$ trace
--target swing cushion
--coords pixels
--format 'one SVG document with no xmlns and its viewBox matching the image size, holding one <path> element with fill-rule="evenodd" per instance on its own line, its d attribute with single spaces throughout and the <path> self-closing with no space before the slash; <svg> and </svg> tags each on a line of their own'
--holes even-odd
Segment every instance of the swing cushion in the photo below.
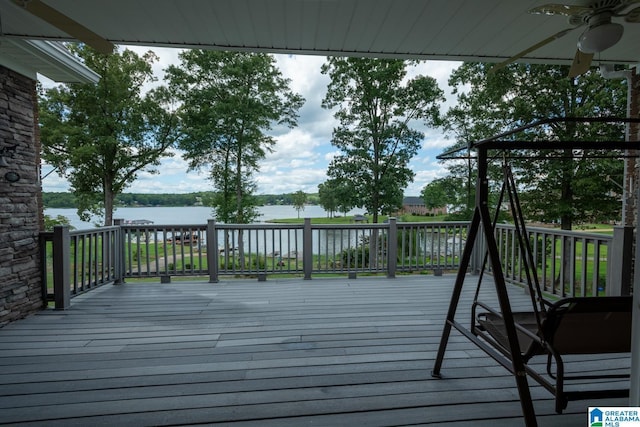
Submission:
<svg viewBox="0 0 640 427">
<path fill-rule="evenodd" d="M 630 295 L 620 297 L 576 297 L 564 299 L 553 304 L 548 311 L 547 316 L 543 324 L 543 336 L 554 349 L 561 354 L 581 354 L 622 353 L 631 351 L 632 299 Z"/>
<path fill-rule="evenodd" d="M 539 332 L 534 312 L 513 312 L 514 321 L 522 328 L 526 329 L 540 338 L 536 339 L 517 328 L 521 354 L 526 358 L 547 352 L 543 346 L 548 345 L 559 354 L 590 354 L 631 352 L 631 322 L 632 296 L 620 297 L 572 297 L 561 300 L 551 305 L 542 320 L 542 330 Z M 508 351 L 509 345 L 503 318 L 499 313 L 486 312 L 478 314 L 477 319 L 482 328 L 487 332 Z"/>
</svg>

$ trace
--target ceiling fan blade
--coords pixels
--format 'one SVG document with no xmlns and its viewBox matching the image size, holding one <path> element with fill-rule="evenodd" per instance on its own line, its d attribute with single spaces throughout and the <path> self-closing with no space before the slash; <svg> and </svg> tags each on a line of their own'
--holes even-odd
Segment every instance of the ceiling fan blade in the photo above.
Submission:
<svg viewBox="0 0 640 427">
<path fill-rule="evenodd" d="M 109 54 L 113 52 L 114 46 L 112 43 L 62 13 L 39 0 L 13 0 L 13 2 L 27 11 L 93 48 L 99 52 Z"/>
<path fill-rule="evenodd" d="M 490 72 L 494 72 L 519 59 L 523 57 L 529 53 L 534 51 L 562 37 L 577 27 L 572 27 L 563 30 L 535 44 L 511 57 L 506 60 L 496 64 L 491 68 Z"/>
<path fill-rule="evenodd" d="M 569 78 L 573 78 L 583 74 L 589 70 L 594 54 L 590 54 L 584 53 L 577 49 L 576 54 L 568 75 Z"/>
<path fill-rule="evenodd" d="M 557 15 L 572 16 L 585 14 L 591 12 L 592 8 L 588 6 L 573 5 L 557 4 L 545 4 L 533 8 L 529 10 L 529 13 L 534 14 Z"/>
<path fill-rule="evenodd" d="M 640 0 L 622 0 L 622 7 L 627 7 L 634 4 L 640 3 Z"/>
<path fill-rule="evenodd" d="M 624 19 L 626 22 L 633 23 L 640 23 L 640 7 L 636 7 L 624 15 Z"/>
</svg>

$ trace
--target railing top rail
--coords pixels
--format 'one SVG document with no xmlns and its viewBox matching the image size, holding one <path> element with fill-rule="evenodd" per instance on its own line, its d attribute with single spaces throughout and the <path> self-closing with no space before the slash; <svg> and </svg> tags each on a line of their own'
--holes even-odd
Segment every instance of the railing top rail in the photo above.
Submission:
<svg viewBox="0 0 640 427">
<path fill-rule="evenodd" d="M 93 228 L 95 229 L 72 230 L 69 233 L 70 236 L 89 235 L 97 235 L 102 234 L 106 232 L 113 231 L 117 231 L 121 228 L 117 226 L 102 226 L 104 227 Z"/>
<path fill-rule="evenodd" d="M 467 226 L 471 223 L 468 221 L 440 221 L 436 222 L 397 222 L 398 226 L 404 227 L 421 226 L 443 227 L 462 226 Z"/>
<path fill-rule="evenodd" d="M 527 227 L 527 232 L 533 232 L 545 234 L 550 234 L 557 235 L 565 237 L 571 237 L 584 238 L 598 240 L 605 240 L 607 241 L 612 240 L 613 236 L 596 233 L 592 233 L 572 230 L 561 230 L 553 228 L 537 227 Z M 497 224 L 497 228 L 514 229 L 516 227 L 512 224 L 506 224 Z"/>
<path fill-rule="evenodd" d="M 216 223 L 215 226 L 218 229 L 277 229 L 304 229 L 304 224 L 284 223 L 262 223 L 240 224 L 230 224 Z"/>
<path fill-rule="evenodd" d="M 384 229 L 389 228 L 389 223 L 363 223 L 341 224 L 313 224 L 312 222 L 311 227 L 313 229 L 373 229 L 371 228 Z"/>
<path fill-rule="evenodd" d="M 221 229 L 263 229 L 304 228 L 304 223 L 264 223 L 239 224 L 233 223 L 228 224 L 224 223 L 215 223 L 215 227 Z M 192 228 L 193 229 L 206 229 L 207 224 L 123 224 L 119 226 L 126 230 L 159 230 L 182 229 Z M 311 222 L 312 228 L 322 228 L 326 229 L 337 228 L 370 228 L 374 227 L 381 228 L 388 228 L 389 222 L 371 223 L 356 222 L 347 224 L 319 224 Z M 427 222 L 404 222 L 398 221 L 396 225 L 404 227 L 417 227 L 421 226 L 442 227 L 468 226 L 469 221 L 449 221 Z M 97 230 L 106 228 L 103 227 Z"/>
<path fill-rule="evenodd" d="M 205 224 L 151 224 L 146 225 L 124 224 L 120 226 L 123 229 L 129 230 L 133 229 L 138 230 L 160 230 L 183 229 L 200 229 L 204 230 L 208 226 Z"/>
</svg>

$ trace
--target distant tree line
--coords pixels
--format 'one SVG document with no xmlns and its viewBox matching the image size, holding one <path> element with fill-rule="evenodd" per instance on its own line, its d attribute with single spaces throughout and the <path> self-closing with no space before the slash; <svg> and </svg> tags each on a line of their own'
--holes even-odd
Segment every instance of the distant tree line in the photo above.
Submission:
<svg viewBox="0 0 640 427">
<path fill-rule="evenodd" d="M 135 193 L 123 193 L 118 195 L 115 199 L 115 205 L 122 207 L 146 206 L 157 207 L 192 206 L 208 206 L 208 201 L 214 196 L 214 192 L 194 192 L 196 193 L 176 194 L 157 194 Z M 43 192 L 43 204 L 45 208 L 77 208 L 77 202 L 73 193 L 69 192 Z M 260 195 L 255 196 L 259 205 L 295 205 L 295 198 L 297 193 L 272 194 Z M 318 194 L 306 194 L 306 203 L 313 204 L 318 204 Z"/>
</svg>

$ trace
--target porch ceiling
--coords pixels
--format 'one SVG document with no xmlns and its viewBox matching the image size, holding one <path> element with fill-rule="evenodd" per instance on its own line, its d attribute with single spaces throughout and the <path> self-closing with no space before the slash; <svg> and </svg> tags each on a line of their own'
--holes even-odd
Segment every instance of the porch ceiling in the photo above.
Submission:
<svg viewBox="0 0 640 427">
<path fill-rule="evenodd" d="M 197 47 L 217 49 L 235 49 L 302 54 L 371 55 L 381 57 L 404 57 L 427 59 L 501 61 L 570 26 L 563 16 L 531 15 L 527 10 L 550 1 L 476 0 L 287 0 L 136 0 L 87 0 L 80 2 L 73 0 L 42 0 L 48 5 L 113 43 L 154 46 Z M 10 0 L 0 0 L 0 12 L 3 36 L 31 39 L 70 40 L 69 35 L 31 14 Z M 635 63 L 640 61 L 640 24 L 626 24 L 622 41 L 594 58 L 596 62 Z M 525 56 L 524 61 L 543 63 L 571 63 L 581 29 L 575 29 L 565 36 Z M 574 0 L 569 4 L 585 4 Z"/>
</svg>

